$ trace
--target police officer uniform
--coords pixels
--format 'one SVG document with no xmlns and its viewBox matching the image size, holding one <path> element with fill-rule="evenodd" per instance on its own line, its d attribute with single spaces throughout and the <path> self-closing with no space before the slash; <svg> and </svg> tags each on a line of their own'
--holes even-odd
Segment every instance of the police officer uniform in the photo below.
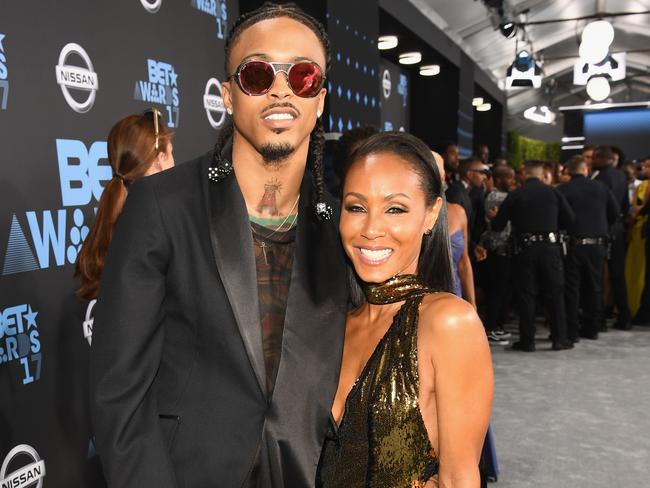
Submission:
<svg viewBox="0 0 650 488">
<path fill-rule="evenodd" d="M 607 238 L 609 227 L 617 220 L 620 210 L 612 192 L 601 182 L 591 180 L 580 174 L 573 174 L 570 181 L 558 187 L 559 191 L 565 196 L 576 216 L 574 222 L 568 229 L 570 237 L 567 257 L 565 265 L 565 295 L 568 339 L 575 342 L 579 336 L 596 340 L 603 315 L 603 272 L 607 255 Z M 579 311 L 581 303 L 583 312 L 583 325 L 579 327 Z"/>
<path fill-rule="evenodd" d="M 631 316 L 628 304 L 625 274 L 625 260 L 626 246 L 624 220 L 629 212 L 629 199 L 627 181 L 625 174 L 611 166 L 600 167 L 595 179 L 605 184 L 612 192 L 620 210 L 619 218 L 610 228 L 611 249 L 608 262 L 615 305 L 618 310 L 618 317 L 614 327 L 620 329 L 627 330 L 631 328 Z M 604 328 L 604 321 L 601 321 L 601 327 Z"/>
<path fill-rule="evenodd" d="M 556 189 L 543 183 L 539 178 L 531 177 L 524 182 L 523 186 L 510 193 L 502 203 L 492 223 L 492 229 L 498 231 L 504 229 L 508 221 L 511 221 L 517 247 L 514 264 L 515 268 L 514 276 L 516 288 L 518 292 L 520 319 L 519 324 L 520 340 L 512 345 L 514 350 L 535 351 L 535 306 L 538 290 L 542 291 L 549 314 L 554 350 L 567 349 L 573 347 L 567 336 L 564 300 L 564 277 L 563 258 L 559 232 L 559 228 L 566 228 L 574 220 L 574 213 L 563 195 Z"/>
</svg>

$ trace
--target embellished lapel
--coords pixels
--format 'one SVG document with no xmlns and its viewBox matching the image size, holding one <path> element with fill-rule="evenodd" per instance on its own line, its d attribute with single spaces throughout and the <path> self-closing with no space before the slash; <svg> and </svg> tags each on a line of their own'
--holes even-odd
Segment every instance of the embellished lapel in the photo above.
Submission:
<svg viewBox="0 0 650 488">
<path fill-rule="evenodd" d="M 265 376 L 265 367 L 260 320 L 256 269 L 252 234 L 245 202 L 233 172 L 218 183 L 208 180 L 208 171 L 211 161 L 207 157 L 201 176 L 203 184 L 210 229 L 210 236 L 216 265 L 234 315 L 251 365 L 255 373 L 262 395 L 267 396 Z M 223 154 L 230 161 L 232 148 L 231 144 L 224 148 Z"/>
</svg>

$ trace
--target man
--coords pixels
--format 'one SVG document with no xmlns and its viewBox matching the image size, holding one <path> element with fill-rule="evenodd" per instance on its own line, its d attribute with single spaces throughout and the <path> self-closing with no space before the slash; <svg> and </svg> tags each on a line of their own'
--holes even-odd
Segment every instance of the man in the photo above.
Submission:
<svg viewBox="0 0 650 488">
<path fill-rule="evenodd" d="M 511 264 L 512 258 L 510 237 L 511 233 L 511 226 L 509 222 L 501 232 L 493 231 L 489 222 L 488 228 L 481 237 L 479 242 L 487 251 L 484 275 L 486 279 L 485 290 L 487 301 L 487 315 L 484 324 L 490 344 L 507 345 L 511 334 L 504 331 L 503 326 L 511 293 Z M 485 211 L 488 218 L 493 218 L 497 213 L 500 206 L 508 195 L 515 187 L 515 171 L 509 166 L 500 165 L 493 168 L 494 188 L 485 199 Z"/>
<path fill-rule="evenodd" d="M 235 21 L 226 43 L 226 81 L 222 84 L 224 104 L 234 123 L 211 154 L 135 184 L 116 228 L 102 282 L 96 313 L 90 374 L 97 447 L 110 487 L 312 487 L 339 374 L 347 297 L 345 264 L 337 231 L 338 217 L 328 209 L 331 199 L 323 193 L 322 162 L 323 129 L 320 120 L 325 94 L 322 84 L 329 57 L 327 37 L 321 25 L 297 8 L 267 4 Z M 304 168 L 313 167 L 314 179 Z M 299 62 L 291 77 L 286 74 Z"/>
<path fill-rule="evenodd" d="M 573 221 L 574 215 L 564 196 L 556 188 L 544 184 L 541 180 L 543 176 L 543 161 L 526 161 L 524 171 L 525 182 L 522 187 L 515 190 L 508 195 L 499 208 L 492 222 L 492 230 L 501 231 L 506 227 L 507 222 L 511 221 L 515 240 L 519 249 L 514 258 L 515 274 L 515 285 L 519 295 L 520 319 L 519 325 L 520 339 L 511 346 L 515 350 L 530 352 L 535 351 L 535 306 L 538 289 L 542 292 L 549 315 L 553 350 L 571 349 L 574 345 L 567 339 L 564 300 L 564 275 L 562 253 L 560 246 L 559 229 L 565 228 Z"/>
<path fill-rule="evenodd" d="M 620 210 L 620 216 L 610 228 L 610 255 L 608 261 L 609 275 L 615 304 L 618 311 L 618 315 L 614 327 L 623 330 L 631 330 L 631 316 L 628 304 L 625 274 L 625 263 L 626 245 L 624 221 L 629 212 L 629 201 L 627 179 L 624 173 L 614 167 L 615 155 L 609 146 L 599 146 L 594 150 L 592 166 L 598 173 L 594 179 L 602 182 L 612 192 Z M 600 330 L 605 330 L 604 319 L 600 325 Z"/>
<path fill-rule="evenodd" d="M 592 164 L 593 158 L 593 153 L 596 147 L 592 145 L 585 145 L 582 150 L 582 157 L 589 170 L 590 176 L 591 174 L 593 179 L 594 168 Z"/>
<path fill-rule="evenodd" d="M 619 207 L 612 194 L 603 183 L 588 179 L 588 166 L 580 156 L 574 156 L 566 163 L 571 177 L 570 181 L 559 186 L 559 191 L 565 196 L 576 216 L 572 226 L 568 229 L 570 238 L 565 271 L 565 301 L 567 313 L 567 322 L 568 338 L 575 343 L 581 337 L 594 340 L 598 338 L 598 330 L 602 322 L 603 310 L 603 272 L 607 256 L 606 247 L 609 227 L 616 221 L 619 215 Z M 583 325 L 579 326 L 579 312 L 582 303 Z"/>
<path fill-rule="evenodd" d="M 443 157 L 446 179 L 448 184 L 460 180 L 459 169 L 459 154 L 458 145 L 454 142 L 449 141 L 442 144 L 440 148 L 440 153 Z"/>
<path fill-rule="evenodd" d="M 621 166 L 622 171 L 625 173 L 628 184 L 628 196 L 630 204 L 630 214 L 632 214 L 632 208 L 635 203 L 635 196 L 638 186 L 641 184 L 642 180 L 638 179 L 638 171 L 636 163 L 630 161 L 626 161 Z M 641 162 L 640 166 L 641 170 L 645 171 L 646 164 L 650 165 L 650 159 Z"/>
<path fill-rule="evenodd" d="M 485 165 L 476 157 L 472 157 L 463 161 L 460 165 L 460 181 L 454 182 L 450 184 L 446 192 L 446 197 L 449 202 L 459 204 L 463 206 L 467 214 L 470 239 L 475 243 L 485 229 L 484 208 L 484 183 L 489 173 L 489 168 Z"/>
<path fill-rule="evenodd" d="M 490 152 L 489 147 L 485 144 L 479 144 L 476 148 L 475 156 L 480 159 L 483 164 L 488 165 L 489 165 Z"/>
</svg>

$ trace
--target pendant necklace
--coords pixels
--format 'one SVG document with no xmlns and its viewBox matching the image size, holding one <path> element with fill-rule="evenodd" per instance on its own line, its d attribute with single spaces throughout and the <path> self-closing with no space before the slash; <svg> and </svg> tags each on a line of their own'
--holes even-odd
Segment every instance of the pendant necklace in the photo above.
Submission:
<svg viewBox="0 0 650 488">
<path fill-rule="evenodd" d="M 274 235 L 285 225 L 289 218 L 292 214 L 293 211 L 296 207 L 300 196 L 299 194 L 293 205 L 284 219 L 269 235 L 265 236 L 265 239 L 268 239 Z M 257 243 L 260 245 L 264 258 L 265 264 L 268 265 L 267 252 L 267 247 L 266 243 L 262 240 Z"/>
</svg>

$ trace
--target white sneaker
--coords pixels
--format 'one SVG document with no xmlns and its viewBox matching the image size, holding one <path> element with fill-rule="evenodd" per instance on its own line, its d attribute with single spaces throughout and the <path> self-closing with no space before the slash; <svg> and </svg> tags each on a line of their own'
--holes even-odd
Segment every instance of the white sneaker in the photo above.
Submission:
<svg viewBox="0 0 650 488">
<path fill-rule="evenodd" d="M 496 334 L 492 331 L 487 334 L 488 341 L 490 345 L 498 345 L 505 346 L 509 345 L 509 341 Z"/>
<path fill-rule="evenodd" d="M 503 339 L 508 339 L 512 337 L 512 334 L 502 329 L 498 329 L 500 330 L 493 331 L 493 334 Z"/>
</svg>

